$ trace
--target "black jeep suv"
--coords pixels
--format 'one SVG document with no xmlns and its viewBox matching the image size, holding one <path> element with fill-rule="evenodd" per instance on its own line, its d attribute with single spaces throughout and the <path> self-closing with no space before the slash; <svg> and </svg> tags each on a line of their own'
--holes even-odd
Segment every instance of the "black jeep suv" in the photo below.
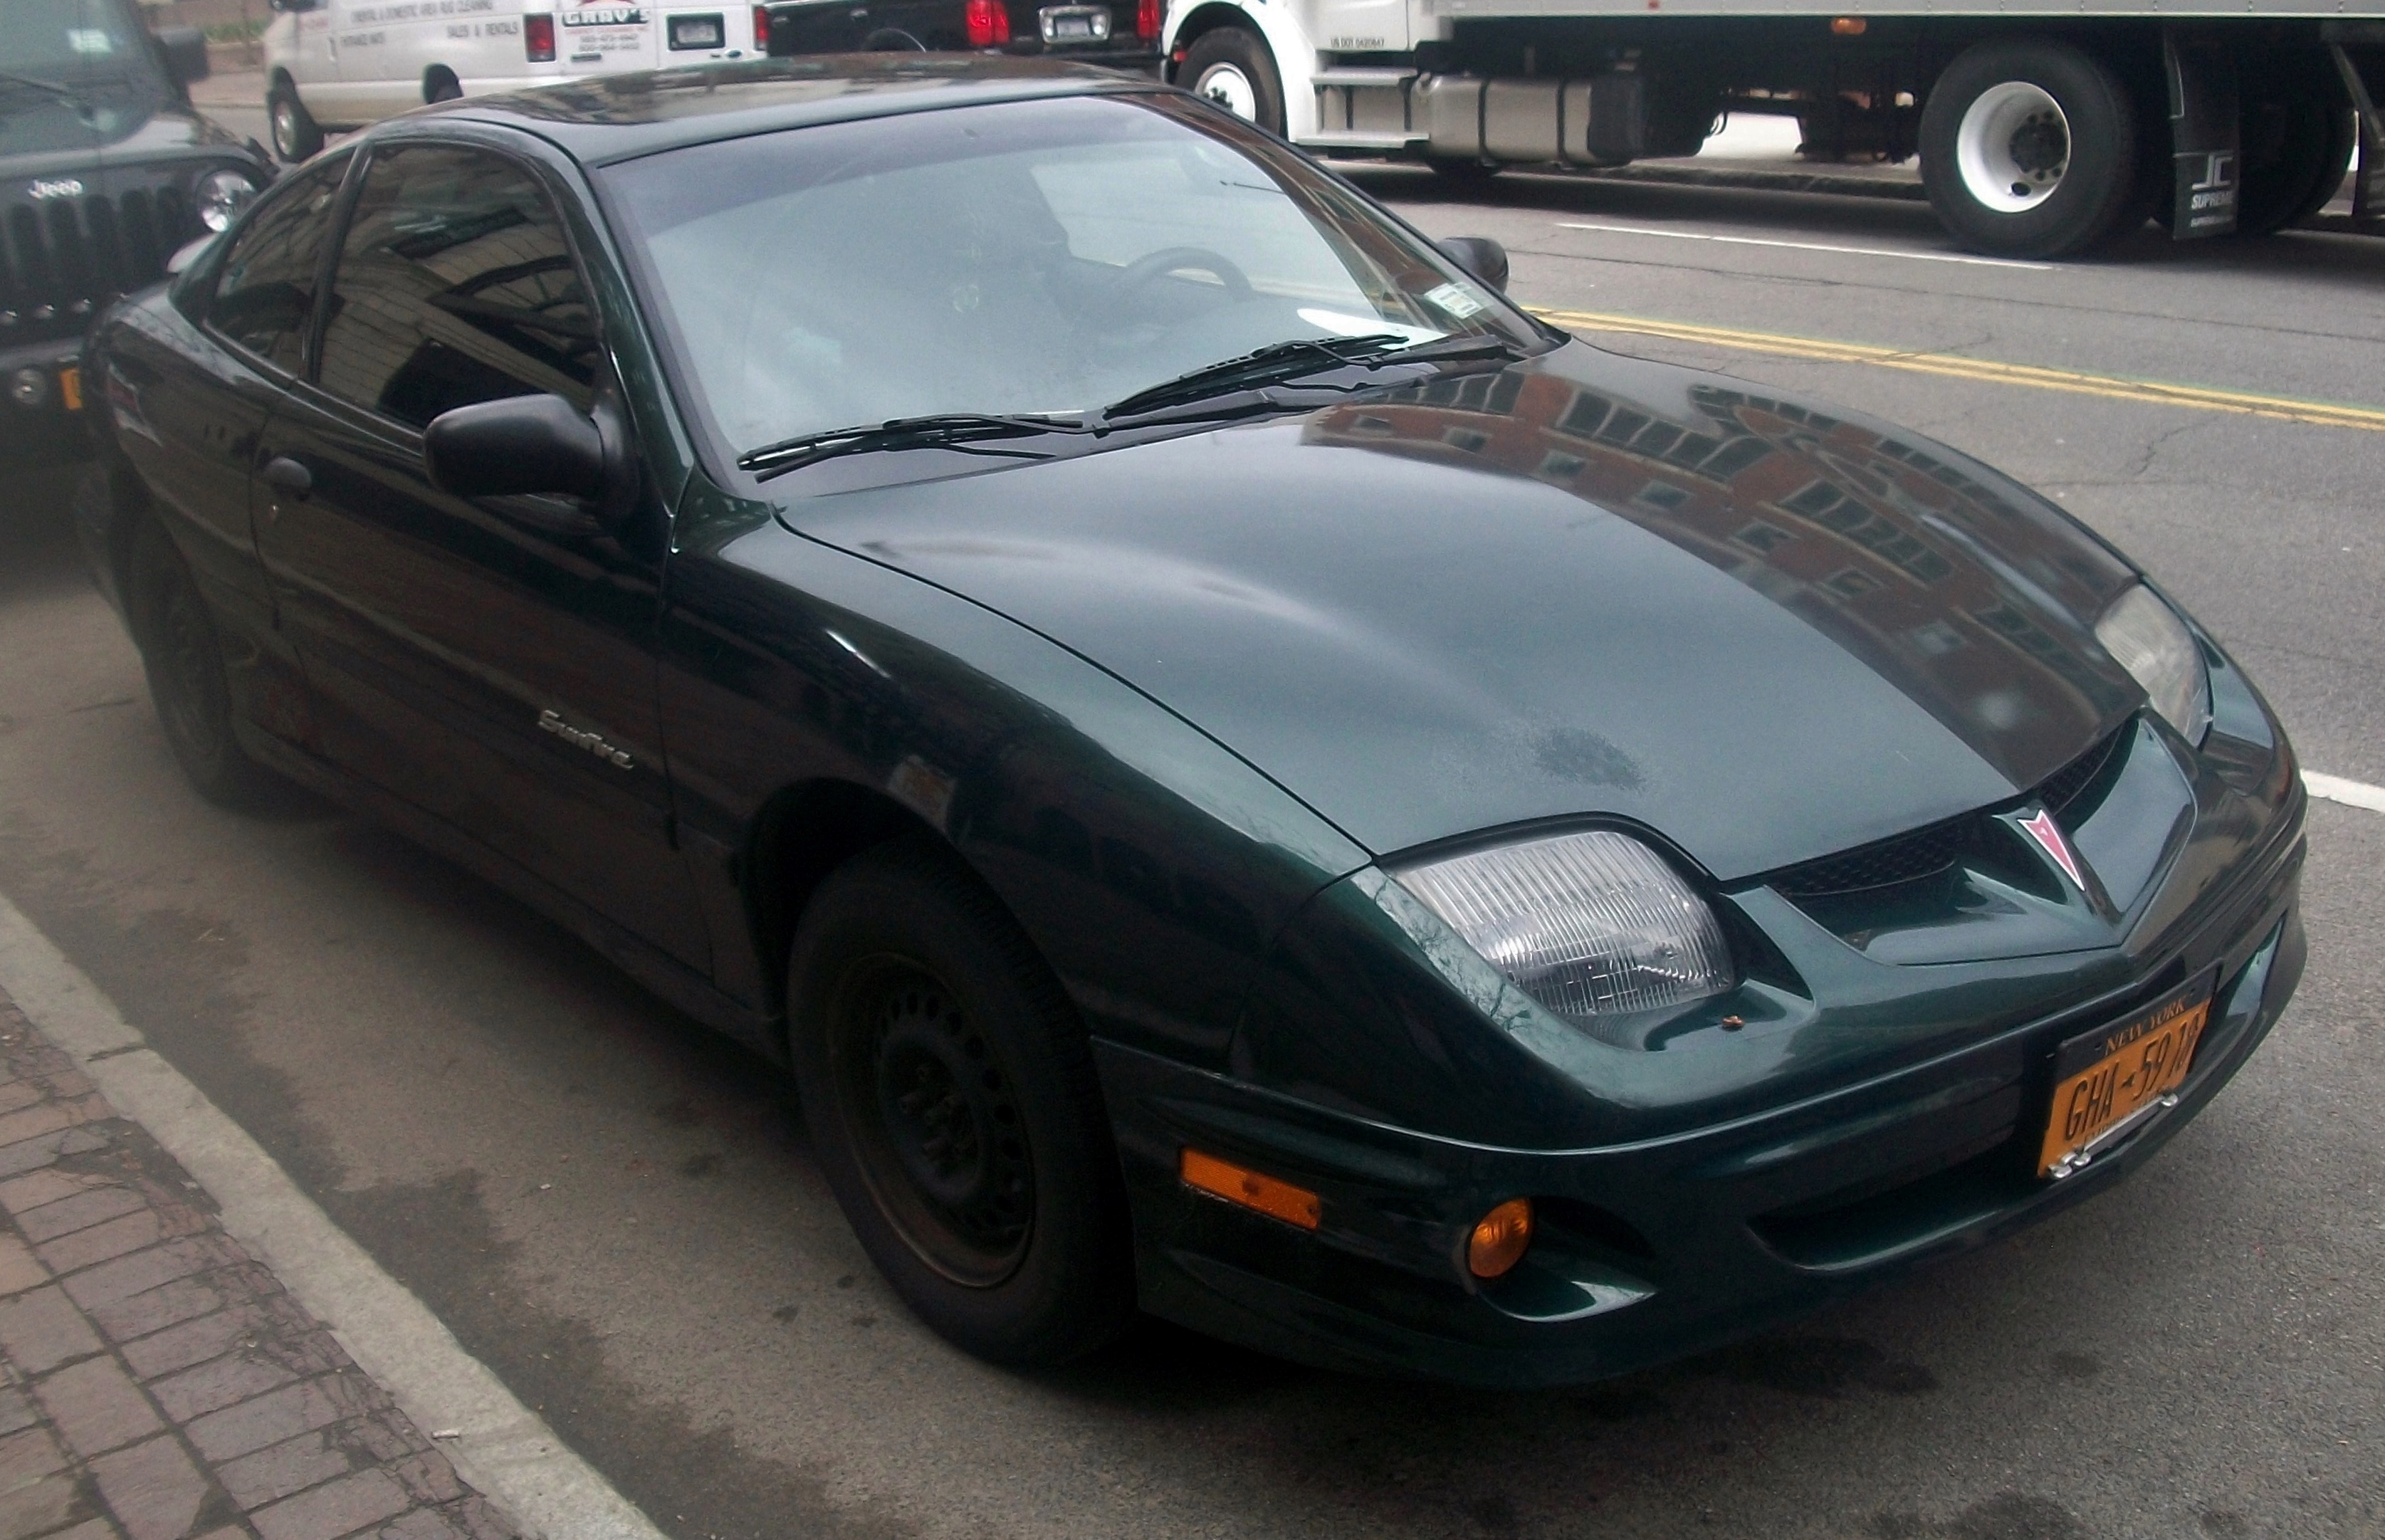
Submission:
<svg viewBox="0 0 2385 1540">
<path fill-rule="evenodd" d="M 85 454 L 83 386 L 76 362 L 89 318 L 110 299 L 161 279 L 177 249 L 224 226 L 275 172 L 261 147 L 232 136 L 192 109 L 186 87 L 209 70 L 204 37 L 194 28 L 149 31 L 133 0 L 6 0 L 0 32 L 0 466 L 68 460 Z"/>
</svg>

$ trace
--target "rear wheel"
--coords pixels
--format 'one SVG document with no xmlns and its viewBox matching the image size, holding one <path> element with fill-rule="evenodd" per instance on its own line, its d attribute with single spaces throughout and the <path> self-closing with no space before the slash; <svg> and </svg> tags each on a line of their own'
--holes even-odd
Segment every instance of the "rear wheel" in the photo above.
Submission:
<svg viewBox="0 0 2385 1540">
<path fill-rule="evenodd" d="M 270 136 L 276 155 L 286 163 L 296 163 L 307 159 L 321 149 L 325 136 L 298 96 L 293 83 L 285 78 L 277 78 L 268 92 L 267 104 Z"/>
<path fill-rule="evenodd" d="M 2241 105 L 2239 233 L 2256 236 L 2273 233 L 2320 210 L 2341 186 L 2357 135 L 2356 114 L 2337 99 L 2329 81 L 2310 70 L 2248 72 Z"/>
<path fill-rule="evenodd" d="M 134 532 L 128 566 L 127 609 L 160 723 L 178 764 L 196 790 L 209 800 L 232 808 L 252 808 L 278 787 L 278 780 L 249 758 L 234 736 L 232 703 L 219 633 L 188 566 L 162 527 L 145 517 Z"/>
<path fill-rule="evenodd" d="M 1976 44 L 1949 66 L 1930 91 L 1919 130 L 1923 182 L 1933 207 L 1953 233 L 1974 249 L 2003 256 L 2046 258 L 2080 252 L 2116 232 L 2133 211 L 2141 213 L 2137 113 L 2127 89 L 2097 59 L 2067 43 L 2027 39 Z"/>
<path fill-rule="evenodd" d="M 1221 27 L 1202 34 L 1193 42 L 1178 71 L 1177 83 L 1221 108 L 1273 132 L 1282 133 L 1285 129 L 1282 86 L 1270 50 L 1260 37 L 1243 28 Z"/>
<path fill-rule="evenodd" d="M 433 104 L 460 99 L 464 94 L 460 82 L 451 71 L 443 68 L 434 68 L 426 73 L 423 94 L 426 104 Z"/>
<path fill-rule="evenodd" d="M 1028 1367 L 1062 1363 L 1105 1343 L 1131 1315 L 1133 1291 L 1123 1191 L 1085 1033 L 1048 968 L 989 892 L 936 843 L 922 835 L 868 850 L 829 877 L 808 903 L 789 969 L 790 1033 L 804 1110 L 825 1176 L 870 1257 L 918 1315 L 957 1346 L 998 1362 Z"/>
</svg>

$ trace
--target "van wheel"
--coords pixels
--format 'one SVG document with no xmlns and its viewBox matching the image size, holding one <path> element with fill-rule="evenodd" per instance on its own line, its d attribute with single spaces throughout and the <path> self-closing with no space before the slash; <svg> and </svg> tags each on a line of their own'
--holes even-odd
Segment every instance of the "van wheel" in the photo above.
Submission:
<svg viewBox="0 0 2385 1540">
<path fill-rule="evenodd" d="M 127 610 L 161 726 L 177 762 L 193 786 L 210 801 L 235 808 L 252 808 L 268 799 L 281 783 L 246 756 L 235 737 L 231 693 L 217 629 L 187 565 L 166 531 L 152 519 L 144 518 L 134 532 L 128 563 Z"/>
<path fill-rule="evenodd" d="M 868 849 L 830 875 L 810 898 L 792 953 L 788 989 L 791 1043 L 802 1107 L 823 1172 L 866 1251 L 911 1308 L 934 1330 L 974 1355 L 1022 1368 L 1059 1364 L 1101 1346 L 1130 1318 L 1134 1296 L 1124 1190 L 1085 1032 L 1051 971 L 992 895 L 934 841 L 920 835 Z"/>
<path fill-rule="evenodd" d="M 426 72 L 423 94 L 426 104 L 433 104 L 460 99 L 464 94 L 460 83 L 452 72 L 443 68 L 437 68 Z"/>
<path fill-rule="evenodd" d="M 1929 91 L 1919 134 L 1923 182 L 1932 207 L 1952 232 L 1972 249 L 1999 256 L 2044 258 L 2079 253 L 2115 232 L 2140 203 L 2138 113 L 2128 91 L 2099 60 L 2069 44 L 2040 38 L 1979 44 L 1956 57 Z"/>
<path fill-rule="evenodd" d="M 1219 27 L 1203 34 L 1192 44 L 1177 74 L 1178 82 L 1192 93 L 1235 115 L 1280 135 L 1286 130 L 1282 89 L 1270 49 L 1258 35 L 1240 27 Z"/>
<path fill-rule="evenodd" d="M 268 92 L 267 103 L 270 135 L 276 155 L 284 162 L 293 164 L 306 160 L 320 150 L 324 143 L 323 133 L 298 96 L 293 83 L 285 78 L 277 78 Z"/>
</svg>

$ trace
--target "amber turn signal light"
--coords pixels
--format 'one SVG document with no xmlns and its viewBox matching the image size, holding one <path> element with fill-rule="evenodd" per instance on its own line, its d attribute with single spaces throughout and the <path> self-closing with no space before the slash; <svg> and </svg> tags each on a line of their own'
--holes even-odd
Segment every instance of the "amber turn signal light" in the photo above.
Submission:
<svg viewBox="0 0 2385 1540">
<path fill-rule="evenodd" d="M 1835 35 L 1847 36 L 1862 35 L 1867 29 L 1867 21 L 1865 18 L 1842 16 L 1833 18 L 1830 23 L 1830 30 Z"/>
<path fill-rule="evenodd" d="M 1190 1187 L 1310 1231 L 1317 1229 L 1320 1221 L 1320 1203 L 1317 1194 L 1186 1146 L 1180 1153 L 1180 1177 Z"/>
<path fill-rule="evenodd" d="M 1490 1279 L 1505 1275 L 1522 1259 L 1531 1242 L 1534 1222 L 1532 1204 L 1529 1198 L 1516 1198 L 1501 1203 L 1487 1213 L 1473 1229 L 1467 1246 L 1468 1270 L 1478 1278 Z"/>
</svg>

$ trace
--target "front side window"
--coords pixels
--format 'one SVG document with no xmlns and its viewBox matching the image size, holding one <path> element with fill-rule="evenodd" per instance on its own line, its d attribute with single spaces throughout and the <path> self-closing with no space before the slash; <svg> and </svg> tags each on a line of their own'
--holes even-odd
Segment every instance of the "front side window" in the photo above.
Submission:
<svg viewBox="0 0 2385 1540">
<path fill-rule="evenodd" d="M 1526 318 L 1341 184 L 1244 125 L 1182 97 L 1122 94 L 998 104 L 792 130 L 669 151 L 604 172 L 645 267 L 650 301 L 675 332 L 696 395 L 731 455 L 808 433 L 943 413 L 1052 414 L 1093 411 L 1193 369 L 1287 340 L 1390 337 L 1409 344 L 1458 334 L 1487 334 L 1535 348 L 1542 341 Z"/>
<path fill-rule="evenodd" d="M 218 277 L 206 318 L 211 328 L 249 353 L 292 374 L 302 372 L 305 340 L 314 305 L 319 263 L 336 195 L 347 166 L 344 157 L 308 169 L 271 194 L 269 202 L 240 231 Z"/>
<path fill-rule="evenodd" d="M 443 146 L 413 146 L 378 153 L 368 167 L 339 255 L 318 376 L 324 391 L 417 430 L 455 407 L 508 396 L 552 392 L 584 408 L 590 404 L 599 344 L 594 318 L 553 206 L 529 172 L 508 160 L 479 151 Z"/>
</svg>

